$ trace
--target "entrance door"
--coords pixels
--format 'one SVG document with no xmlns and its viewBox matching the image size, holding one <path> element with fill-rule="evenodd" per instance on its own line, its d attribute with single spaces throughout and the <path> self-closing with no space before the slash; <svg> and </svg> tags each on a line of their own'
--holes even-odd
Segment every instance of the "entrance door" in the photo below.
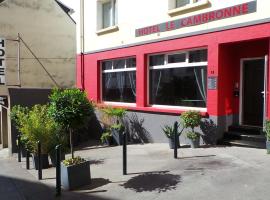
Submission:
<svg viewBox="0 0 270 200">
<path fill-rule="evenodd" d="M 264 86 L 265 79 L 264 75 L 265 71 L 265 59 L 256 59 L 252 60 L 244 60 L 242 66 L 242 106 L 241 104 L 242 112 L 242 125 L 260 126 L 261 127 L 263 126 L 264 114 L 264 90 L 265 84 Z"/>
</svg>

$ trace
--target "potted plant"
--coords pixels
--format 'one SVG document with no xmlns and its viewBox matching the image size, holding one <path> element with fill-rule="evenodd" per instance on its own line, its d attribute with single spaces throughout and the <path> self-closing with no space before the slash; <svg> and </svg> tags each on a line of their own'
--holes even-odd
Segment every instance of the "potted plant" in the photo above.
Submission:
<svg viewBox="0 0 270 200">
<path fill-rule="evenodd" d="M 162 129 L 164 133 L 168 139 L 169 141 L 169 145 L 170 149 L 174 149 L 175 141 L 175 134 L 174 136 L 175 132 L 174 127 L 175 126 L 165 125 Z M 176 122 L 175 121 L 177 129 L 176 132 L 178 140 L 177 138 L 176 142 L 177 148 L 180 148 L 180 145 L 179 138 L 184 128 L 180 131 L 179 130 L 180 125 L 178 124 L 180 123 Z"/>
<path fill-rule="evenodd" d="M 266 120 L 265 125 L 266 140 L 266 145 L 267 153 L 270 154 L 270 120 Z"/>
<path fill-rule="evenodd" d="M 183 113 L 182 113 L 180 117 L 182 120 L 183 126 L 189 130 L 187 133 L 187 137 L 190 141 L 190 144 L 192 148 L 196 148 L 199 147 L 200 139 L 200 133 L 196 132 L 195 131 L 194 129 L 200 125 L 201 120 L 201 116 L 199 112 L 195 111 L 187 111 Z"/>
<path fill-rule="evenodd" d="M 73 135 L 74 131 L 84 126 L 94 115 L 94 107 L 88 99 L 86 93 L 81 91 L 78 89 L 68 89 L 62 90 L 58 89 L 54 89 L 52 93 L 49 98 L 50 100 L 49 113 L 52 118 L 62 127 L 63 131 L 68 131 L 69 135 L 70 148 L 71 152 L 71 159 L 64 160 L 61 164 L 61 171 L 62 183 L 65 189 L 71 190 L 84 185 L 90 182 L 90 169 L 89 162 L 79 157 L 74 158 L 73 139 Z M 82 181 L 79 179 L 86 180 L 88 181 Z"/>
<path fill-rule="evenodd" d="M 14 119 L 16 112 L 24 115 L 20 117 L 20 114 L 17 114 L 17 127 L 21 133 L 21 137 L 27 149 L 32 152 L 33 158 L 33 163 L 35 168 L 38 169 L 38 154 L 37 156 L 38 150 L 37 143 L 40 142 L 41 144 L 41 152 L 42 168 L 44 169 L 49 167 L 48 155 L 51 143 L 53 140 L 53 136 L 58 130 L 58 124 L 54 122 L 54 121 L 48 114 L 48 105 L 36 105 L 29 109 L 25 108 L 23 113 L 19 110 L 23 110 L 22 107 L 14 107 L 11 112 L 13 116 L 12 119 Z"/>
<path fill-rule="evenodd" d="M 16 105 L 12 107 L 10 114 L 11 121 L 15 124 L 14 125 L 18 131 L 20 135 L 21 139 L 21 143 L 22 147 L 21 152 L 23 157 L 27 156 L 26 155 L 26 150 L 30 151 L 29 150 L 31 149 L 26 149 L 30 147 L 29 146 L 28 144 L 27 146 L 28 140 L 26 136 L 26 135 L 21 134 L 20 129 L 21 127 L 24 123 L 26 116 L 27 118 L 27 112 L 28 114 L 29 110 L 27 107 L 23 107 L 19 105 Z M 18 139 L 16 142 L 18 143 Z"/>
<path fill-rule="evenodd" d="M 122 145 L 122 135 L 124 131 L 125 128 L 123 124 L 124 124 L 124 120 L 123 122 L 124 117 L 126 114 L 126 109 L 121 108 L 117 108 L 109 107 L 109 106 L 107 107 L 102 109 L 102 110 L 105 114 L 106 115 L 112 119 L 110 120 L 114 123 L 110 126 L 111 133 L 113 138 L 117 145 Z"/>
<path fill-rule="evenodd" d="M 112 135 L 110 131 L 105 131 L 107 132 L 103 132 L 100 139 L 102 144 L 109 145 L 109 146 L 113 144 L 112 137 Z"/>
</svg>

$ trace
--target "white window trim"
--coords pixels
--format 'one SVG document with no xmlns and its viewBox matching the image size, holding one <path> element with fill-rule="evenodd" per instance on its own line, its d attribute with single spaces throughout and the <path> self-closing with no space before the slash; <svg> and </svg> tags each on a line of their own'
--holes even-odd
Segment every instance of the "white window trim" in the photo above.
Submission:
<svg viewBox="0 0 270 200">
<path fill-rule="evenodd" d="M 207 111 L 207 104 L 205 108 L 199 107 L 194 107 L 180 106 L 164 105 L 154 104 L 150 104 L 150 70 L 160 69 L 179 68 L 195 67 L 206 66 L 207 68 L 208 64 L 208 61 L 204 62 L 189 63 L 189 53 L 190 51 L 201 50 L 207 50 L 207 48 L 198 48 L 194 49 L 190 49 L 185 51 L 179 51 L 162 53 L 150 54 L 148 56 L 148 65 L 147 84 L 147 105 L 150 107 L 164 109 L 171 109 L 176 110 L 174 109 L 181 110 L 191 110 L 205 112 Z M 167 64 L 168 62 L 168 55 L 172 55 L 177 54 L 180 53 L 186 53 L 186 62 L 176 63 Z M 164 65 L 150 66 L 150 56 L 154 56 L 157 55 L 163 55 L 165 56 Z"/>
<path fill-rule="evenodd" d="M 118 0 L 97 0 L 97 29 L 96 34 L 99 35 L 100 35 L 112 32 L 118 31 L 119 29 L 118 24 L 117 26 L 118 20 L 118 13 L 115 13 L 119 10 L 115 7 L 118 6 Z M 110 14 L 110 26 L 105 28 L 103 28 L 103 12 L 102 5 L 105 3 L 107 3 L 110 2 L 112 6 L 113 4 Z"/>
<path fill-rule="evenodd" d="M 182 12 L 197 8 L 199 8 L 207 5 L 211 2 L 208 0 L 204 0 L 197 2 L 193 1 L 195 0 L 189 0 L 192 1 L 188 4 L 184 6 L 176 8 L 176 0 L 169 0 L 169 6 L 168 15 L 171 15 L 172 16 L 180 14 Z"/>
<path fill-rule="evenodd" d="M 119 58 L 119 59 L 103 60 L 100 65 L 101 70 L 100 71 L 100 96 L 101 102 L 107 105 L 112 105 L 119 106 L 124 105 L 129 106 L 133 107 L 132 106 L 136 107 L 136 97 L 135 99 L 135 103 L 118 102 L 108 101 L 103 101 L 103 92 L 102 87 L 103 89 L 102 80 L 102 74 L 105 73 L 110 73 L 123 72 L 132 71 L 136 71 L 137 68 L 136 67 L 130 68 L 127 67 L 127 60 L 131 58 L 137 58 L 134 56 L 130 56 L 132 57 Z M 112 65 L 112 69 L 108 70 L 102 70 L 102 63 L 108 61 L 112 61 L 112 63 L 116 60 L 125 60 L 125 67 L 121 69 L 113 69 L 113 63 Z M 136 64 L 137 66 L 137 63 Z M 136 89 L 137 91 L 137 88 Z"/>
<path fill-rule="evenodd" d="M 104 101 L 102 102 L 106 105 L 117 106 L 125 106 L 136 107 L 136 103 L 132 103 L 118 102 Z"/>
<path fill-rule="evenodd" d="M 162 105 L 153 104 L 151 105 L 149 106 L 153 108 L 158 108 L 169 109 L 174 110 L 178 109 L 176 110 L 186 111 L 191 110 L 205 112 L 207 111 L 207 108 L 199 107 L 194 107 L 178 106 Z"/>
</svg>

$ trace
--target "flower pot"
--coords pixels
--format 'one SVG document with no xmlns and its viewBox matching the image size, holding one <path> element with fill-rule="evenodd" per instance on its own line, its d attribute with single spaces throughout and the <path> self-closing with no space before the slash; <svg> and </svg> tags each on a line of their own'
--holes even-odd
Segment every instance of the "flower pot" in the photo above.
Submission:
<svg viewBox="0 0 270 200">
<path fill-rule="evenodd" d="M 53 168 L 54 167 L 56 166 L 56 152 L 51 153 L 49 154 Z M 60 158 L 60 162 L 61 161 L 65 160 L 65 153 L 61 152 Z"/>
<path fill-rule="evenodd" d="M 49 168 L 49 163 L 48 154 L 41 154 L 41 160 L 42 166 L 41 164 L 42 168 L 42 169 L 46 169 Z M 38 157 L 35 153 L 33 156 L 32 154 L 34 168 L 37 170 L 38 170 Z"/>
<path fill-rule="evenodd" d="M 63 188 L 68 190 L 72 190 L 88 184 L 90 184 L 91 180 L 90 169 L 90 165 L 88 161 L 76 165 L 66 166 L 62 163 L 61 164 L 61 179 Z"/>
<path fill-rule="evenodd" d="M 267 154 L 270 154 L 270 141 L 267 140 L 266 143 Z"/>
<path fill-rule="evenodd" d="M 115 129 L 112 129 L 112 133 L 113 141 L 118 145 L 122 145 L 122 134 L 119 130 Z"/>
<path fill-rule="evenodd" d="M 170 149 L 174 149 L 175 142 L 173 141 L 175 141 L 174 138 L 168 138 L 169 144 Z M 177 136 L 177 142 L 176 140 L 177 148 L 180 148 L 179 136 L 178 138 Z"/>
<path fill-rule="evenodd" d="M 190 141 L 191 148 L 198 148 L 200 145 L 200 138 L 197 138 L 194 140 L 189 139 Z"/>
</svg>

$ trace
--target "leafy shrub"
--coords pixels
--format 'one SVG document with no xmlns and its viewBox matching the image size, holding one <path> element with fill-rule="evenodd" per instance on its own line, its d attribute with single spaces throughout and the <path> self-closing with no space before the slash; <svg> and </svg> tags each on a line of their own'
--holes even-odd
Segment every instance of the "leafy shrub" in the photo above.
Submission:
<svg viewBox="0 0 270 200">
<path fill-rule="evenodd" d="M 63 163 L 66 167 L 67 166 L 77 165 L 81 163 L 86 162 L 86 160 L 78 156 L 75 156 L 77 157 L 67 159 L 63 161 Z"/>
<path fill-rule="evenodd" d="M 185 134 L 187 134 L 187 138 L 189 138 L 191 140 L 195 140 L 199 138 L 200 136 L 200 134 L 196 132 L 190 131 Z"/>
<path fill-rule="evenodd" d="M 166 125 L 162 128 L 162 129 L 164 133 L 167 137 L 168 138 L 173 138 L 174 136 L 174 126 Z M 180 131 L 179 132 L 180 124 L 177 122 L 176 121 L 177 125 L 177 135 L 180 136 L 183 130 L 183 129 Z"/>
<path fill-rule="evenodd" d="M 111 132 L 104 132 L 101 136 L 101 138 L 100 139 L 103 144 L 111 138 L 112 136 Z"/>
<path fill-rule="evenodd" d="M 48 114 L 48 105 L 34 105 L 31 109 L 25 108 L 18 106 L 13 108 L 11 112 L 12 118 L 21 134 L 21 138 L 27 149 L 34 153 L 37 153 L 37 142 L 40 141 L 41 143 L 41 154 L 47 154 L 51 149 L 56 135 L 60 132 L 61 128 Z"/>
<path fill-rule="evenodd" d="M 270 120 L 266 120 L 265 125 L 265 129 L 267 140 L 270 141 Z"/>
<path fill-rule="evenodd" d="M 194 128 L 200 125 L 201 120 L 201 116 L 199 112 L 197 111 L 187 111 L 183 113 L 182 113 L 180 117 L 182 119 L 184 127 L 186 128 L 190 128 L 189 127 L 193 130 L 194 130 Z"/>
</svg>

